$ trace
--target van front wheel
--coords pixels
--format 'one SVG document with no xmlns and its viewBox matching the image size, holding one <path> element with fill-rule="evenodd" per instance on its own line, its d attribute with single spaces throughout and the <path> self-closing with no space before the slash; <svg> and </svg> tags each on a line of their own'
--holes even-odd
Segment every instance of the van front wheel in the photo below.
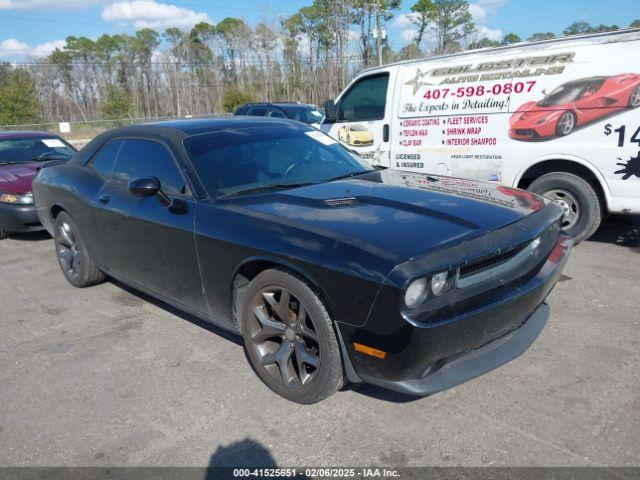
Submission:
<svg viewBox="0 0 640 480">
<path fill-rule="evenodd" d="M 553 201 L 562 207 L 564 212 L 562 226 L 567 233 L 573 237 L 575 243 L 579 243 L 592 235 L 600 225 L 603 213 L 599 197 L 593 186 L 581 177 L 568 173 L 556 172 L 543 175 L 531 183 L 528 189 Z"/>
</svg>

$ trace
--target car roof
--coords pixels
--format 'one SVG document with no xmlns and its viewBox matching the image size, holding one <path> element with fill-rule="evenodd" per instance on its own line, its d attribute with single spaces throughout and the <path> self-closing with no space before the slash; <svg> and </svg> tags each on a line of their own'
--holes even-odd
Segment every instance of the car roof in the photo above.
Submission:
<svg viewBox="0 0 640 480">
<path fill-rule="evenodd" d="M 603 81 L 612 77 L 606 76 L 596 76 L 592 77 L 587 77 L 579 79 L 572 80 L 565 83 L 562 85 L 581 85 L 581 84 L 594 82 Z"/>
<path fill-rule="evenodd" d="M 34 137 L 43 138 L 60 138 L 56 135 L 51 133 L 39 131 L 0 131 L 0 139 L 4 140 L 8 139 L 21 138 L 30 138 Z"/>
<path fill-rule="evenodd" d="M 299 102 L 257 102 L 255 103 L 248 103 L 243 105 L 237 108 L 243 108 L 265 106 L 288 107 L 304 107 L 317 108 L 313 105 Z"/>
<path fill-rule="evenodd" d="M 278 125 L 307 130 L 311 128 L 304 124 L 292 120 L 281 118 L 237 116 L 215 117 L 203 119 L 188 119 L 156 122 L 122 127 L 107 131 L 96 138 L 101 143 L 111 138 L 133 136 L 146 136 L 164 138 L 179 143 L 184 137 L 194 135 L 232 129 L 240 129 L 273 125 Z"/>
</svg>

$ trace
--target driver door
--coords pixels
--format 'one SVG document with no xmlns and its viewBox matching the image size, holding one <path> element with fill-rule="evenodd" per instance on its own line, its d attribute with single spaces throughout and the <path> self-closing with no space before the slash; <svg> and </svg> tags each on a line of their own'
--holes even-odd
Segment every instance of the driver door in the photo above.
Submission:
<svg viewBox="0 0 640 480">
<path fill-rule="evenodd" d="M 108 263 L 114 275 L 167 298 L 206 313 L 194 239 L 195 201 L 189 194 L 185 180 L 172 153 L 161 142 L 145 139 L 123 139 L 109 181 L 104 184 L 98 195 L 97 210 L 98 222 L 102 237 L 109 244 L 112 257 Z M 156 197 L 138 197 L 129 192 L 128 184 L 131 180 L 151 176 L 159 179 L 164 193 L 175 203 L 172 207 L 163 206 Z"/>
<path fill-rule="evenodd" d="M 390 94 L 391 76 L 390 72 L 382 72 L 359 78 L 353 83 L 337 101 L 336 106 L 337 117 L 334 123 L 323 123 L 321 129 L 349 149 L 354 151 L 374 165 L 389 166 L 391 117 L 391 105 Z"/>
</svg>

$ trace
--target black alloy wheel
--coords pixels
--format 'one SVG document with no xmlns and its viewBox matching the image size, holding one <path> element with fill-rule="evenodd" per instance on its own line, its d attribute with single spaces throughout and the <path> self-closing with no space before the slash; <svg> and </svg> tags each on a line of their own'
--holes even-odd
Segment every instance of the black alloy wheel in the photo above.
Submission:
<svg viewBox="0 0 640 480">
<path fill-rule="evenodd" d="M 56 224 L 56 250 L 61 269 L 67 278 L 77 280 L 80 274 L 81 260 L 78 250 L 77 239 L 68 222 L 61 221 Z"/>
<path fill-rule="evenodd" d="M 285 287 L 273 286 L 264 288 L 252 301 L 251 309 L 254 319 L 251 331 L 252 340 L 261 362 L 272 377 L 287 388 L 301 387 L 311 382 L 317 373 L 321 362 L 320 348 L 317 333 L 304 305 Z"/>
<path fill-rule="evenodd" d="M 104 274 L 95 264 L 92 260 L 79 234 L 75 224 L 69 215 L 65 212 L 61 212 L 55 219 L 55 223 L 54 240 L 57 258 L 61 269 L 65 277 L 70 284 L 77 287 L 85 287 L 97 284 L 103 282 L 106 278 Z"/>
<path fill-rule="evenodd" d="M 331 320 L 318 296 L 309 288 L 308 284 L 292 274 L 279 270 L 267 270 L 254 278 L 244 295 L 245 302 L 241 319 L 246 353 L 253 368 L 266 385 L 285 398 L 300 403 L 314 403 L 330 395 L 339 389 L 343 384 L 342 363 L 339 348 Z"/>
</svg>

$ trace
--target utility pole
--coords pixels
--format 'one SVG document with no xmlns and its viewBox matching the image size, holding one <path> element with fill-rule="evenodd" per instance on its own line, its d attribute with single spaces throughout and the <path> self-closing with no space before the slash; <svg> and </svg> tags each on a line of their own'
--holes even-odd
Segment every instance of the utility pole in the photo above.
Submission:
<svg viewBox="0 0 640 480">
<path fill-rule="evenodd" d="M 374 6 L 376 18 L 376 30 L 377 48 L 378 66 L 382 65 L 382 36 L 380 18 L 380 9 L 379 0 L 375 0 Z"/>
</svg>

